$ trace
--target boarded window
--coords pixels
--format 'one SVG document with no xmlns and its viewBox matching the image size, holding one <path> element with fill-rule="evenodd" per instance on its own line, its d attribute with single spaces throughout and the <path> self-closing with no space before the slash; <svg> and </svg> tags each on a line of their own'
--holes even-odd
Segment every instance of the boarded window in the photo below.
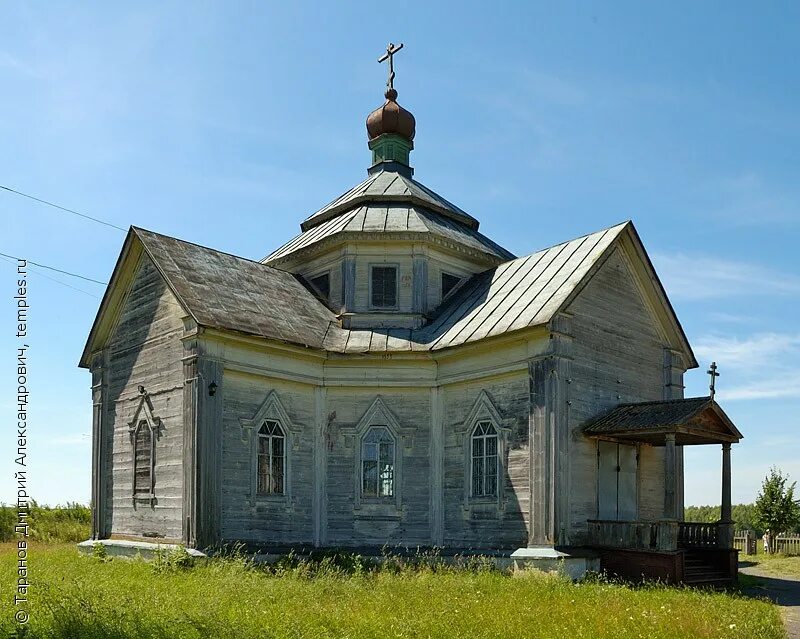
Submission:
<svg viewBox="0 0 800 639">
<path fill-rule="evenodd" d="M 378 308 L 390 308 L 397 306 L 397 268 L 393 266 L 373 266 L 371 269 L 371 306 Z"/>
<path fill-rule="evenodd" d="M 279 423 L 273 420 L 267 420 L 262 425 L 258 433 L 257 484 L 257 492 L 262 495 L 283 494 L 285 483 L 285 440 L 284 433 Z"/>
<path fill-rule="evenodd" d="M 311 284 L 324 300 L 329 300 L 330 292 L 330 277 L 329 273 L 326 273 L 310 279 Z"/>
<path fill-rule="evenodd" d="M 392 498 L 394 494 L 395 462 L 395 441 L 388 429 L 384 426 L 376 426 L 369 429 L 362 441 L 361 460 L 362 466 L 362 496 L 366 498 Z"/>
<path fill-rule="evenodd" d="M 473 434 L 471 443 L 472 479 L 472 497 L 492 497 L 497 496 L 498 475 L 498 441 L 497 432 L 493 424 L 487 421 L 483 421 L 478 423 Z"/>
<path fill-rule="evenodd" d="M 153 492 L 153 432 L 146 421 L 141 421 L 138 425 L 134 437 L 134 475 L 133 479 L 134 487 L 134 496 L 151 496 Z"/>
<path fill-rule="evenodd" d="M 441 273 L 441 284 L 442 298 L 446 297 L 461 280 L 462 279 L 458 277 L 447 273 Z"/>
</svg>

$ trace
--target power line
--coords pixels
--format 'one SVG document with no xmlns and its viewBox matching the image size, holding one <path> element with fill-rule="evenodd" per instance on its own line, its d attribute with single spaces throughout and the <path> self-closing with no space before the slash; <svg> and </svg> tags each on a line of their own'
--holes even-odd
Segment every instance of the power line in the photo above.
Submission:
<svg viewBox="0 0 800 639">
<path fill-rule="evenodd" d="M 37 272 L 36 274 L 41 276 L 54 282 L 71 289 L 85 294 L 96 299 L 100 299 L 100 297 L 82 289 L 71 285 L 67 283 L 47 275 L 45 273 Z M 14 263 L 2 254 L 0 254 L 0 259 L 13 264 Z"/>
<path fill-rule="evenodd" d="M 0 185 L 0 188 L 12 193 L 35 201 L 52 207 L 75 215 L 98 223 L 127 233 L 127 229 L 120 227 L 116 225 L 79 212 L 39 198 L 16 190 L 6 186 Z"/>
<path fill-rule="evenodd" d="M 103 285 L 107 285 L 107 282 L 97 280 L 84 276 L 73 273 L 50 266 L 35 262 L 31 260 L 24 260 L 20 258 L 0 252 L 0 256 L 20 261 L 21 260 L 32 265 L 64 274 L 98 284 Z"/>
</svg>

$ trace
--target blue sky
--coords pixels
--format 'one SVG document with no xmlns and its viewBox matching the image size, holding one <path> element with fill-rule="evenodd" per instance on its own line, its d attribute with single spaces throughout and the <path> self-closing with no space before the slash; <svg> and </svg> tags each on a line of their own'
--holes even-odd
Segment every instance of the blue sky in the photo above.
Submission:
<svg viewBox="0 0 800 639">
<path fill-rule="evenodd" d="M 369 162 L 363 119 L 381 102 L 386 72 L 375 61 L 389 40 L 406 43 L 396 62 L 398 99 L 417 116 L 416 177 L 481 220 L 483 232 L 519 255 L 632 218 L 658 269 L 702 366 L 687 375 L 687 395 L 705 394 L 710 359 L 720 363 L 719 400 L 747 437 L 733 452 L 734 501 L 751 501 L 772 463 L 800 479 L 800 257 L 800 79 L 800 7 L 794 3 L 665 3 L 660 8 L 639 3 L 394 3 L 390 9 L 373 3 L 140 3 L 5 4 L 0 25 L 0 183 L 126 227 L 131 223 L 258 260 L 297 232 L 300 220 L 363 178 Z M 91 405 L 88 373 L 75 367 L 102 293 L 102 286 L 45 273 L 90 293 L 77 292 L 36 274 L 31 276 L 31 488 L 36 497 L 49 503 L 89 499 Z M 0 251 L 107 281 L 125 234 L 0 191 Z M 14 396 L 13 267 L 0 260 L 1 330 L 0 405 L 7 429 L 0 450 L 0 500 L 11 500 Z M 686 453 L 686 503 L 719 503 L 719 448 L 695 447 Z"/>
</svg>

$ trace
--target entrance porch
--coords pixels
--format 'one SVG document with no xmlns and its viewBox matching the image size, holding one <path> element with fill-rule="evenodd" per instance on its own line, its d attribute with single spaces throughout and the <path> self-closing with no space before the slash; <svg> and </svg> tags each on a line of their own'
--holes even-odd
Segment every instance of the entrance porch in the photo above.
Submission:
<svg viewBox="0 0 800 639">
<path fill-rule="evenodd" d="M 735 583 L 737 576 L 738 552 L 733 547 L 733 524 L 731 514 L 731 444 L 741 440 L 742 435 L 715 401 L 706 397 L 620 405 L 587 424 L 583 430 L 585 435 L 598 440 L 598 518 L 588 521 L 589 545 L 601 554 L 601 570 L 629 579 L 658 579 L 671 583 L 725 585 Z M 682 483 L 677 446 L 719 444 L 722 451 L 721 519 L 715 523 L 684 522 L 679 489 Z M 664 486 L 663 517 L 653 522 L 636 518 L 636 467 L 630 467 L 631 451 L 619 452 L 623 447 L 656 446 L 664 448 Z M 613 451 L 612 445 L 617 445 L 616 458 Z"/>
</svg>

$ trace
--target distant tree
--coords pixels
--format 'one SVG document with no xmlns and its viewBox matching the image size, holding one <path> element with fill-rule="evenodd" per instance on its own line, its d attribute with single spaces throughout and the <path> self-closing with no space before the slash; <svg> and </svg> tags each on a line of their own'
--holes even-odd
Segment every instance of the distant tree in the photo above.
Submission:
<svg viewBox="0 0 800 639">
<path fill-rule="evenodd" d="M 800 524 L 800 505 L 794 498 L 795 481 L 788 485 L 789 476 L 784 474 L 778 469 L 773 467 L 762 483 L 762 487 L 756 501 L 753 514 L 755 522 L 762 530 L 770 530 L 774 540 L 774 535 L 791 531 Z"/>
</svg>

